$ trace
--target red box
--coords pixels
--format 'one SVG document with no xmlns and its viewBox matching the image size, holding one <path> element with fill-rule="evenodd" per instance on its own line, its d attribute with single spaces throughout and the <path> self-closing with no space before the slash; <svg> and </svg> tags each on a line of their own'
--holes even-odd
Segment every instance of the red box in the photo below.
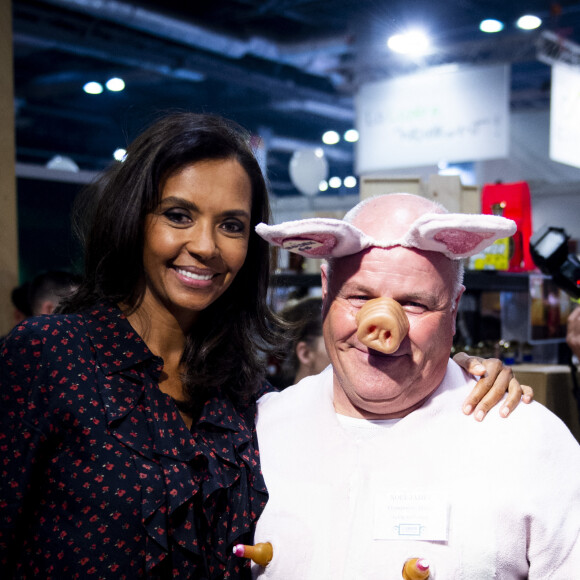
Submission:
<svg viewBox="0 0 580 580">
<path fill-rule="evenodd" d="M 516 272 L 531 271 L 536 269 L 530 253 L 529 243 L 532 232 L 531 200 L 528 182 L 521 182 L 509 183 L 487 184 L 483 186 L 481 195 L 482 213 L 498 215 L 514 220 L 517 225 L 517 231 L 511 239 L 510 258 L 508 271 Z"/>
</svg>

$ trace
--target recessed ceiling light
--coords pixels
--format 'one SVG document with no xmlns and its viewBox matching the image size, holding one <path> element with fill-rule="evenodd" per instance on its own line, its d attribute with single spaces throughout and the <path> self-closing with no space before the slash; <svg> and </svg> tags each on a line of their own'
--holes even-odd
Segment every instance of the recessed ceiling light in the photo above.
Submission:
<svg viewBox="0 0 580 580">
<path fill-rule="evenodd" d="M 348 176 L 344 178 L 344 186 L 348 188 L 352 188 L 356 186 L 357 182 L 357 181 L 356 177 L 352 176 Z"/>
<path fill-rule="evenodd" d="M 332 176 L 328 181 L 329 186 L 332 188 L 338 188 L 342 185 L 342 181 L 340 177 L 336 176 Z"/>
<path fill-rule="evenodd" d="M 532 30 L 538 28 L 542 24 L 542 20 L 538 17 L 533 15 L 524 15 L 519 18 L 516 23 L 519 28 L 526 30 Z"/>
<path fill-rule="evenodd" d="M 83 87 L 83 89 L 86 93 L 91 94 L 101 94 L 103 91 L 103 87 L 100 83 L 92 81 L 91 82 L 87 82 Z"/>
<path fill-rule="evenodd" d="M 392 51 L 400 54 L 417 55 L 422 55 L 427 54 L 430 46 L 429 38 L 422 31 L 410 31 L 406 33 L 394 35 L 389 38 L 387 44 Z"/>
<path fill-rule="evenodd" d="M 121 162 L 125 160 L 127 152 L 124 148 L 119 148 L 114 151 L 113 155 L 114 159 Z"/>
<path fill-rule="evenodd" d="M 333 145 L 339 142 L 340 138 L 339 134 L 336 131 L 330 130 L 328 131 L 327 131 L 323 134 L 322 139 L 323 143 L 327 144 L 328 145 Z"/>
<path fill-rule="evenodd" d="M 500 21 L 495 19 L 486 19 L 481 22 L 479 27 L 482 32 L 489 33 L 495 33 L 500 31 L 504 28 L 504 24 Z"/>
<path fill-rule="evenodd" d="M 344 136 L 345 141 L 350 142 L 354 142 L 358 141 L 359 137 L 359 132 L 355 129 L 350 129 L 345 132 L 343 138 Z"/>
<path fill-rule="evenodd" d="M 67 156 L 56 155 L 49 160 L 46 165 L 47 168 L 57 170 L 75 172 L 79 172 L 79 167 L 73 159 Z"/>
<path fill-rule="evenodd" d="M 125 86 L 125 83 L 123 79 L 116 77 L 109 79 L 106 83 L 106 88 L 110 91 L 114 92 L 118 92 L 124 90 Z"/>
</svg>

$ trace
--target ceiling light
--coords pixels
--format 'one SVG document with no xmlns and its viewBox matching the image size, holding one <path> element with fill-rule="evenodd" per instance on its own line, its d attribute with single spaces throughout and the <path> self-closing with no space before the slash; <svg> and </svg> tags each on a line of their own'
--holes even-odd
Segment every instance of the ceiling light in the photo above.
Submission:
<svg viewBox="0 0 580 580">
<path fill-rule="evenodd" d="M 114 159 L 121 162 L 125 160 L 127 154 L 126 150 L 122 148 L 119 148 L 114 151 L 113 155 Z"/>
<path fill-rule="evenodd" d="M 103 87 L 100 83 L 92 81 L 87 83 L 83 86 L 83 89 L 86 93 L 91 94 L 101 94 L 103 91 Z"/>
<path fill-rule="evenodd" d="M 392 51 L 400 54 L 419 55 L 427 54 L 430 44 L 428 37 L 422 31 L 410 31 L 406 33 L 393 35 L 389 38 L 387 44 Z"/>
<path fill-rule="evenodd" d="M 329 179 L 328 183 L 330 187 L 335 189 L 339 188 L 342 184 L 342 180 L 338 176 L 334 176 Z"/>
<path fill-rule="evenodd" d="M 348 176 L 344 178 L 344 186 L 348 188 L 352 188 L 356 187 L 357 183 L 357 181 L 356 177 L 352 176 Z"/>
<path fill-rule="evenodd" d="M 322 180 L 319 185 L 319 191 L 323 192 L 328 190 L 328 184 L 326 180 Z"/>
<path fill-rule="evenodd" d="M 338 133 L 336 131 L 330 130 L 331 131 L 327 131 L 323 134 L 322 139 L 323 143 L 327 144 L 328 145 L 333 145 L 339 142 L 340 141 L 340 137 Z"/>
<path fill-rule="evenodd" d="M 500 21 L 495 19 L 485 19 L 480 23 L 479 27 L 482 32 L 489 33 L 495 33 L 500 31 L 504 28 L 504 24 Z"/>
<path fill-rule="evenodd" d="M 524 15 L 519 18 L 516 23 L 518 27 L 524 30 L 532 30 L 538 28 L 542 24 L 542 20 L 538 17 L 533 15 Z"/>
<path fill-rule="evenodd" d="M 115 77 L 110 79 L 106 82 L 106 88 L 110 91 L 114 92 L 118 92 L 124 90 L 125 86 L 125 84 L 124 80 L 120 78 Z"/>
<path fill-rule="evenodd" d="M 49 160 L 46 165 L 48 169 L 64 171 L 77 172 L 79 171 L 79 167 L 74 161 L 74 160 L 67 156 L 56 155 Z"/>
<path fill-rule="evenodd" d="M 350 129 L 345 132 L 343 138 L 344 136 L 345 141 L 350 142 L 354 142 L 358 141 L 359 137 L 359 132 L 355 129 Z"/>
</svg>

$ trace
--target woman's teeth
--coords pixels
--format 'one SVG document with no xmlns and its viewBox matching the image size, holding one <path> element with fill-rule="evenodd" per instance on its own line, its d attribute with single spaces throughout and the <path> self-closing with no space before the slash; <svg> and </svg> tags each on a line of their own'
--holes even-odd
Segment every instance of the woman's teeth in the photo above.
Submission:
<svg viewBox="0 0 580 580">
<path fill-rule="evenodd" d="M 203 281 L 208 280 L 209 280 L 214 276 L 211 274 L 203 275 L 195 274 L 191 272 L 177 268 L 176 267 L 176 271 L 180 274 L 191 279 Z"/>
</svg>

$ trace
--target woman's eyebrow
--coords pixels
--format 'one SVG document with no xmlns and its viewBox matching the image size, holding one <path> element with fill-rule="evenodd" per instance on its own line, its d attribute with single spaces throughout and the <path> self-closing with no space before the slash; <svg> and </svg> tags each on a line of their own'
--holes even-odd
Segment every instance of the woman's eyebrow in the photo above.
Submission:
<svg viewBox="0 0 580 580">
<path fill-rule="evenodd" d="M 188 210 L 196 212 L 199 211 L 198 205 L 188 199 L 177 196 L 169 196 L 160 200 L 159 206 L 164 207 L 175 204 L 180 206 Z M 250 213 L 243 209 L 236 209 L 234 208 L 223 211 L 220 215 L 227 217 L 240 217 L 250 219 Z"/>
<path fill-rule="evenodd" d="M 187 209 L 196 210 L 198 209 L 196 204 L 188 200 L 188 199 L 176 196 L 170 196 L 160 200 L 159 205 L 164 206 L 173 204 L 177 204 L 186 208 Z"/>
</svg>

